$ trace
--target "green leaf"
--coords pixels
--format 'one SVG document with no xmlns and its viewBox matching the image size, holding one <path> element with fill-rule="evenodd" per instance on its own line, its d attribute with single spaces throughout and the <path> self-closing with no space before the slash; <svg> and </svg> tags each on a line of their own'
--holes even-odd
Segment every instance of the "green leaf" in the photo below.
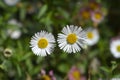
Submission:
<svg viewBox="0 0 120 80">
<path fill-rule="evenodd" d="M 20 41 L 18 41 L 17 44 L 18 47 L 21 52 L 23 51 L 23 49 L 22 45 Z"/>
<path fill-rule="evenodd" d="M 110 62 L 112 63 L 112 70 L 111 68 L 112 71 L 117 68 L 118 65 L 117 65 L 116 61 L 115 61 Z"/>
<path fill-rule="evenodd" d="M 20 13 L 20 19 L 23 20 L 25 19 L 26 14 L 26 10 L 23 8 L 21 8 Z"/>
<path fill-rule="evenodd" d="M 33 74 L 31 73 L 30 73 L 33 68 L 33 65 L 30 59 L 26 59 L 28 60 L 25 60 L 25 62 L 27 69 L 30 74 Z"/>
<path fill-rule="evenodd" d="M 69 17 L 69 16 L 68 12 L 60 8 L 58 9 L 62 16 L 66 19 L 70 18 Z"/>
<path fill-rule="evenodd" d="M 22 74 L 20 66 L 17 64 L 16 64 L 18 75 L 21 76 Z"/>
<path fill-rule="evenodd" d="M 68 72 L 69 70 L 69 66 L 66 64 L 60 64 L 58 67 L 59 71 L 63 72 L 64 73 Z"/>
<path fill-rule="evenodd" d="M 6 71 L 7 69 L 5 65 L 1 64 L 0 67 L 2 70 Z"/>
<path fill-rule="evenodd" d="M 120 78 L 120 74 L 117 74 L 112 77 L 116 78 Z"/>
<path fill-rule="evenodd" d="M 51 32 L 52 32 L 52 27 L 50 26 L 53 22 L 52 21 L 52 12 L 51 12 L 47 13 L 47 15 L 45 17 L 45 18 L 40 19 L 40 23 L 41 22 L 45 24 L 48 31 Z"/>
<path fill-rule="evenodd" d="M 30 72 L 32 75 L 37 74 L 40 72 L 40 66 L 37 66 L 30 71 Z"/>
<path fill-rule="evenodd" d="M 1 63 L 3 64 L 0 64 L 0 68 L 5 71 L 8 71 L 11 67 L 11 62 L 9 60 L 5 60 Z"/>
<path fill-rule="evenodd" d="M 0 7 L 5 8 L 6 6 L 1 0 L 0 3 Z"/>
<path fill-rule="evenodd" d="M 1 34 L 1 36 L 4 41 L 7 37 L 7 34 L 4 29 L 3 31 L 2 29 Z"/>
<path fill-rule="evenodd" d="M 107 73 L 110 73 L 112 71 L 108 70 L 110 69 L 105 67 L 101 67 L 99 68 Z"/>
<path fill-rule="evenodd" d="M 31 56 L 31 53 L 30 52 L 25 55 L 26 56 L 21 57 L 20 61 L 23 61 L 27 59 Z"/>
<path fill-rule="evenodd" d="M 47 8 L 47 5 L 43 5 L 45 6 L 42 6 L 38 14 L 38 18 L 39 18 L 44 15 L 47 10 L 48 6 Z"/>
</svg>

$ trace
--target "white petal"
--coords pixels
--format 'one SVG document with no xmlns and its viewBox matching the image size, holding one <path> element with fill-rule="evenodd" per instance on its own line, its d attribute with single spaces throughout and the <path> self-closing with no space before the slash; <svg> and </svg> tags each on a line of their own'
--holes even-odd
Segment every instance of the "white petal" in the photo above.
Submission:
<svg viewBox="0 0 120 80">
<path fill-rule="evenodd" d="M 53 35 L 52 34 L 45 31 L 43 31 L 39 32 L 35 33 L 35 34 L 31 39 L 30 43 L 30 47 L 31 47 L 34 54 L 37 55 L 42 56 L 46 56 L 46 55 L 51 53 L 53 50 L 52 50 L 54 47 L 55 40 Z M 48 46 L 47 47 L 43 49 L 39 48 L 37 42 L 38 44 L 39 39 L 43 37 L 46 38 L 48 41 Z"/>
<path fill-rule="evenodd" d="M 58 39 L 57 39 L 60 49 L 64 49 L 62 50 L 69 53 L 73 53 L 71 52 L 75 53 L 81 50 L 80 46 L 83 46 L 84 42 L 85 44 L 86 37 L 86 33 L 83 31 L 82 33 L 82 28 L 77 26 L 72 25 L 68 26 L 67 24 L 67 26 L 63 28 L 62 33 L 59 33 L 58 35 Z M 69 34 L 72 34 L 70 33 L 75 33 L 77 35 L 78 39 L 76 42 L 77 43 L 71 44 L 67 43 L 66 39 Z M 81 39 L 81 41 L 78 40 Z M 82 42 L 82 43 L 81 44 L 81 42 Z"/>
</svg>

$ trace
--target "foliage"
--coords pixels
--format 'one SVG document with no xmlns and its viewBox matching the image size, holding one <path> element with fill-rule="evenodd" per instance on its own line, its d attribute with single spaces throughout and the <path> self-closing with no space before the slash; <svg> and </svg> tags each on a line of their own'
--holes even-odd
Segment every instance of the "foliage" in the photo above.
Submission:
<svg viewBox="0 0 120 80">
<path fill-rule="evenodd" d="M 41 70 L 44 69 L 48 72 L 52 69 L 57 80 L 66 80 L 69 78 L 66 78 L 68 73 L 72 66 L 77 66 L 80 70 L 82 75 L 83 75 L 90 80 L 96 80 L 100 78 L 106 79 L 115 78 L 116 77 L 120 78 L 120 72 L 119 74 L 120 64 L 119 59 L 114 58 L 110 51 L 109 44 L 110 46 L 110 39 L 115 36 L 117 36 L 114 30 L 114 29 L 109 28 L 109 25 L 107 25 L 108 18 L 105 16 L 103 21 L 99 24 L 95 25 L 91 19 L 86 20 L 82 19 L 81 15 L 80 10 L 88 4 L 89 4 L 89 0 L 29 0 L 31 1 L 26 0 L 22 0 L 17 3 L 14 5 L 10 6 L 6 4 L 4 0 L 0 2 L 0 54 L 0 79 L 3 80 L 36 80 L 40 80 L 39 75 Z M 58 43 L 56 42 L 56 46 L 53 53 L 50 55 L 43 57 L 34 55 L 30 47 L 30 43 L 31 38 L 34 34 L 34 33 L 38 32 L 42 30 L 45 30 L 52 33 L 55 37 L 56 41 L 57 40 L 57 34 L 61 31 L 63 27 L 67 25 L 72 25 L 70 24 L 80 26 L 84 29 L 90 27 L 96 28 L 99 30 L 100 38 L 97 44 L 96 44 L 92 46 L 87 46 L 84 50 L 83 48 L 80 52 L 73 54 L 68 54 L 64 52 L 58 47 Z M 104 9 L 103 13 L 108 14 L 106 10 L 110 7 L 109 6 L 106 2 L 100 0 L 96 0 Z M 14 30 L 19 30 L 21 33 L 19 38 L 15 39 L 10 36 L 11 34 Z M 98 59 L 97 60 L 99 64 L 93 63 L 96 64 L 95 68 L 91 68 L 91 65 L 94 59 Z M 16 19 L 16 24 L 12 24 L 8 22 L 12 19 Z M 12 56 L 7 56 L 4 54 L 9 54 Z M 7 51 L 9 52 L 5 52 L 6 49 L 10 49 Z M 10 33 L 8 32 L 11 31 Z"/>
</svg>

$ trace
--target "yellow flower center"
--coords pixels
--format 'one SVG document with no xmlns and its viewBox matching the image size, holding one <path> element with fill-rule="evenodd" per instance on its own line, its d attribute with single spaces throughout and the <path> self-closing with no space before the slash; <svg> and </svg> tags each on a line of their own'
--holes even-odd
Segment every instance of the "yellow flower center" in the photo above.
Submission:
<svg viewBox="0 0 120 80">
<path fill-rule="evenodd" d="M 47 39 L 43 38 L 41 38 L 38 42 L 38 47 L 44 49 L 42 48 L 46 48 L 48 45 L 48 43 Z"/>
<path fill-rule="evenodd" d="M 72 74 L 75 79 L 76 80 L 80 80 L 80 72 L 78 71 L 74 71 Z"/>
<path fill-rule="evenodd" d="M 95 18 L 99 20 L 100 18 L 101 20 L 102 15 L 100 13 L 96 13 L 95 16 Z"/>
<path fill-rule="evenodd" d="M 94 35 L 93 34 L 92 32 L 87 32 L 87 35 L 88 39 L 92 39 Z"/>
<path fill-rule="evenodd" d="M 49 76 L 45 75 L 43 77 L 42 75 L 42 80 L 51 80 Z"/>
<path fill-rule="evenodd" d="M 73 44 L 77 41 L 77 37 L 76 34 L 72 33 L 68 35 L 67 38 L 67 42 L 71 44 Z"/>
<path fill-rule="evenodd" d="M 120 52 L 120 45 L 117 46 L 117 51 Z"/>
<path fill-rule="evenodd" d="M 87 19 L 91 16 L 90 15 L 88 11 L 84 11 L 82 14 L 82 15 L 84 19 Z"/>
</svg>

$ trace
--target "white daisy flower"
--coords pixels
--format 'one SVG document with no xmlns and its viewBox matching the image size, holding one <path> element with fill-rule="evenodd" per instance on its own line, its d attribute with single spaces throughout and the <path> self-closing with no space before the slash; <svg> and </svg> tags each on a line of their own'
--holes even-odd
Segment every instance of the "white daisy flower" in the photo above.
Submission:
<svg viewBox="0 0 120 80">
<path fill-rule="evenodd" d="M 8 36 L 13 39 L 17 39 L 20 38 L 20 37 L 22 33 L 23 32 L 19 29 L 22 27 L 22 23 L 19 22 L 15 19 L 10 19 L 8 22 L 9 25 L 8 26 L 12 27 L 10 28 L 8 28 L 7 33 Z M 11 25 L 12 25 L 13 26 L 11 26 Z"/>
<path fill-rule="evenodd" d="M 85 47 L 84 46 L 86 42 L 85 39 L 86 41 L 86 34 L 82 29 L 82 28 L 77 26 L 71 25 L 70 26 L 68 25 L 62 29 L 62 33 L 59 33 L 58 36 L 58 40 L 57 40 L 59 45 L 57 45 L 61 48 L 59 49 L 64 49 L 62 50 L 69 53 L 73 53 L 71 52 L 75 53 L 81 50 L 81 47 Z"/>
<path fill-rule="evenodd" d="M 5 3 L 10 6 L 16 5 L 19 1 L 20 0 L 4 0 Z"/>
<path fill-rule="evenodd" d="M 112 42 L 110 44 L 110 50 L 114 57 L 116 58 L 120 58 L 120 38 L 118 39 L 112 40 Z"/>
<path fill-rule="evenodd" d="M 47 54 L 51 54 L 52 50 L 53 51 L 55 40 L 54 36 L 52 34 L 45 31 L 41 31 L 41 32 L 34 33 L 36 34 L 32 37 L 30 42 L 31 46 L 29 47 L 31 47 L 33 52 L 35 55 L 46 56 Z"/>
<path fill-rule="evenodd" d="M 17 30 L 8 29 L 7 33 L 9 37 L 10 35 L 10 38 L 15 39 L 21 38 L 20 37 L 22 33 L 21 30 L 17 29 Z"/>
<path fill-rule="evenodd" d="M 86 40 L 88 45 L 92 46 L 93 45 L 97 43 L 99 39 L 99 33 L 97 29 L 93 28 L 87 28 L 86 30 L 87 40 Z"/>
<path fill-rule="evenodd" d="M 21 35 L 21 31 L 20 30 L 16 30 L 12 32 L 10 36 L 12 39 L 18 39 Z"/>
</svg>

